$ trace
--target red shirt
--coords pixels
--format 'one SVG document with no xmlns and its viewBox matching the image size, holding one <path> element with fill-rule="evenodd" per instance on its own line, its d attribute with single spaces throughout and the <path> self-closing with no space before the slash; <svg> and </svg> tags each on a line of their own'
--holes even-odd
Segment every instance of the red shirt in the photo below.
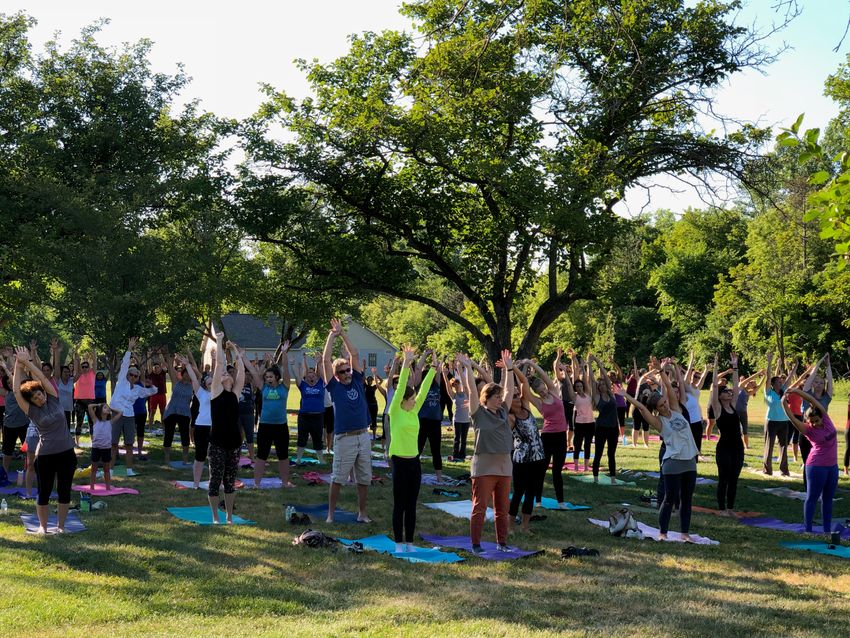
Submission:
<svg viewBox="0 0 850 638">
<path fill-rule="evenodd" d="M 797 394 L 789 394 L 788 402 L 791 409 L 792 414 L 798 416 L 802 416 L 802 397 Z"/>
<path fill-rule="evenodd" d="M 166 371 L 162 371 L 159 373 L 151 372 L 148 374 L 148 378 L 153 386 L 157 387 L 157 394 L 166 394 Z"/>
</svg>

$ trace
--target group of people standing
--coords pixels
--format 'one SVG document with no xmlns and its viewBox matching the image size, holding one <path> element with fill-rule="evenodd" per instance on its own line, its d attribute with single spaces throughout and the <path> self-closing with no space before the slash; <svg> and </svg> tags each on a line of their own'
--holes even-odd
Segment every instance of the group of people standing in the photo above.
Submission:
<svg viewBox="0 0 850 638">
<path fill-rule="evenodd" d="M 469 431 L 473 435 L 471 469 L 473 507 L 469 529 L 474 550 L 479 551 L 487 503 L 494 505 L 497 545 L 506 550 L 510 520 L 516 520 L 520 531 L 527 532 L 534 504 L 541 502 L 546 472 L 551 467 L 552 484 L 559 507 L 565 508 L 563 474 L 571 451 L 573 471 L 589 471 L 598 482 L 603 457 L 607 457 L 607 477 L 616 482 L 618 445 L 625 440 L 625 420 L 630 408 L 634 411 L 633 445 L 650 427 L 660 433 L 659 525 L 666 537 L 673 508 L 679 508 L 682 534 L 688 539 L 692 499 L 703 438 L 717 428 L 718 509 L 732 514 L 748 439 L 748 402 L 763 382 L 768 413 L 765 428 L 764 473 L 771 474 L 774 443 L 780 444 L 780 472 L 788 474 L 787 448 L 796 440 L 802 455 L 808 492 L 805 508 L 806 526 L 810 529 L 817 500 L 823 499 L 824 522 L 828 526 L 838 473 L 836 431 L 826 412 L 834 390 L 828 355 L 809 367 L 802 375 L 773 373 L 773 358 L 768 356 L 766 368 L 742 380 L 734 353 L 729 370 L 695 369 L 693 355 L 686 369 L 675 360 L 651 358 L 645 370 L 634 365 L 627 378 L 616 364 L 607 365 L 591 353 L 582 361 L 574 351 L 556 353 L 551 376 L 531 359 L 516 360 L 505 350 L 495 364 L 501 378 L 496 384 L 492 369 L 460 353 L 442 362 L 429 350 L 416 359 L 414 349 L 406 346 L 381 377 L 373 367 L 371 376 L 365 376 L 365 364 L 338 320 L 332 320 L 323 351 L 313 368 L 305 356 L 295 375 L 301 398 L 297 430 L 297 463 L 310 439 L 321 462 L 325 447 L 334 449 L 327 521 L 333 521 L 342 485 L 356 485 L 359 521 L 368 522 L 367 497 L 372 478 L 372 447 L 377 421 L 376 392 L 384 395 L 383 436 L 393 478 L 393 531 L 399 552 L 413 542 L 422 470 L 420 459 L 427 445 L 438 481 L 442 471 L 442 416 L 448 398 L 454 432 L 453 460 L 465 460 Z M 108 404 L 103 373 L 96 371 L 96 357 L 82 359 L 74 352 L 72 365 L 61 365 L 58 342 L 51 344 L 52 364 L 39 360 L 36 346 L 18 348 L 3 362 L 5 403 L 3 465 L 7 471 L 18 440 L 28 450 L 27 487 L 37 480 L 40 532 L 46 529 L 48 497 L 56 484 L 59 506 L 57 528 L 64 529 L 82 425 L 81 410 L 88 417 L 92 438 L 92 487 L 97 469 L 102 467 L 107 488 L 122 437 L 127 467 L 132 468 L 135 440 L 141 453 L 146 423 L 152 425 L 156 409 L 162 417 L 165 463 L 179 431 L 183 462 L 189 464 L 189 446 L 194 443 L 193 484 L 198 489 L 205 465 L 209 466 L 208 500 L 216 523 L 223 486 L 226 521 L 232 522 L 236 478 L 243 443 L 247 444 L 256 487 L 260 486 L 273 446 L 283 487 L 293 487 L 289 475 L 290 437 L 286 409 L 291 379 L 287 342 L 261 364 L 250 360 L 240 348 L 214 332 L 214 358 L 208 369 L 200 369 L 191 354 L 173 357 L 163 349 L 158 359 L 148 357 L 144 374 L 133 354 L 137 340 L 129 339 Z M 710 374 L 711 381 L 706 430 L 698 395 Z M 345 355 L 332 357 L 338 338 Z M 171 378 L 171 394 L 166 402 L 166 376 Z M 542 429 L 532 411 L 542 415 Z"/>
</svg>

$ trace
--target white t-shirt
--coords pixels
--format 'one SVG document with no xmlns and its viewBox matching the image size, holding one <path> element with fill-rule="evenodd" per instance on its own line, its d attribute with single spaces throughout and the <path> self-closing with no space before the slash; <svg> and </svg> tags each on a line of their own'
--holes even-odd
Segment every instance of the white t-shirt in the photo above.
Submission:
<svg viewBox="0 0 850 638">
<path fill-rule="evenodd" d="M 686 387 L 686 399 L 685 403 L 690 419 L 690 423 L 696 424 L 702 422 L 702 414 L 699 400 L 700 390 L 695 390 L 692 386 L 688 385 Z"/>
<path fill-rule="evenodd" d="M 201 387 L 195 393 L 196 396 L 199 402 L 199 410 L 198 415 L 195 421 L 196 426 L 211 426 L 211 393 L 207 390 Z"/>
<path fill-rule="evenodd" d="M 111 421 L 95 421 L 95 422 L 92 428 L 92 448 L 103 449 L 112 448 L 112 426 Z"/>
</svg>

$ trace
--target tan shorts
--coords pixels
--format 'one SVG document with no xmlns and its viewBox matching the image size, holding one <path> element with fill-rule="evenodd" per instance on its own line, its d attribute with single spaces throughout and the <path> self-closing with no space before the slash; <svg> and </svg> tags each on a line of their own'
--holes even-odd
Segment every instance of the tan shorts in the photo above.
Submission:
<svg viewBox="0 0 850 638">
<path fill-rule="evenodd" d="M 371 436 L 368 430 L 359 435 L 346 436 L 338 435 L 334 436 L 332 475 L 332 482 L 339 484 L 346 484 L 353 467 L 356 484 L 362 485 L 370 485 L 372 476 L 371 455 Z"/>
</svg>

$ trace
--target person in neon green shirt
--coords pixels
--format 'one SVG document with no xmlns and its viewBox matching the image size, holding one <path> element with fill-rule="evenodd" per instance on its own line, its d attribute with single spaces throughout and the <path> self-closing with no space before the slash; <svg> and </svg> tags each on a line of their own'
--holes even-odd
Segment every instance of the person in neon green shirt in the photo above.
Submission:
<svg viewBox="0 0 850 638">
<path fill-rule="evenodd" d="M 416 518 L 416 509 L 421 482 L 421 469 L 418 444 L 419 426 L 418 413 L 424 403 L 433 379 L 440 370 L 436 355 L 432 353 L 432 365 L 420 387 L 418 394 L 408 383 L 411 371 L 411 364 L 414 358 L 414 350 L 410 345 L 403 347 L 403 362 L 398 387 L 393 396 L 388 412 L 392 429 L 392 434 L 389 452 L 391 459 L 393 486 L 393 504 L 392 523 L 397 552 L 413 551 L 412 547 Z"/>
</svg>

